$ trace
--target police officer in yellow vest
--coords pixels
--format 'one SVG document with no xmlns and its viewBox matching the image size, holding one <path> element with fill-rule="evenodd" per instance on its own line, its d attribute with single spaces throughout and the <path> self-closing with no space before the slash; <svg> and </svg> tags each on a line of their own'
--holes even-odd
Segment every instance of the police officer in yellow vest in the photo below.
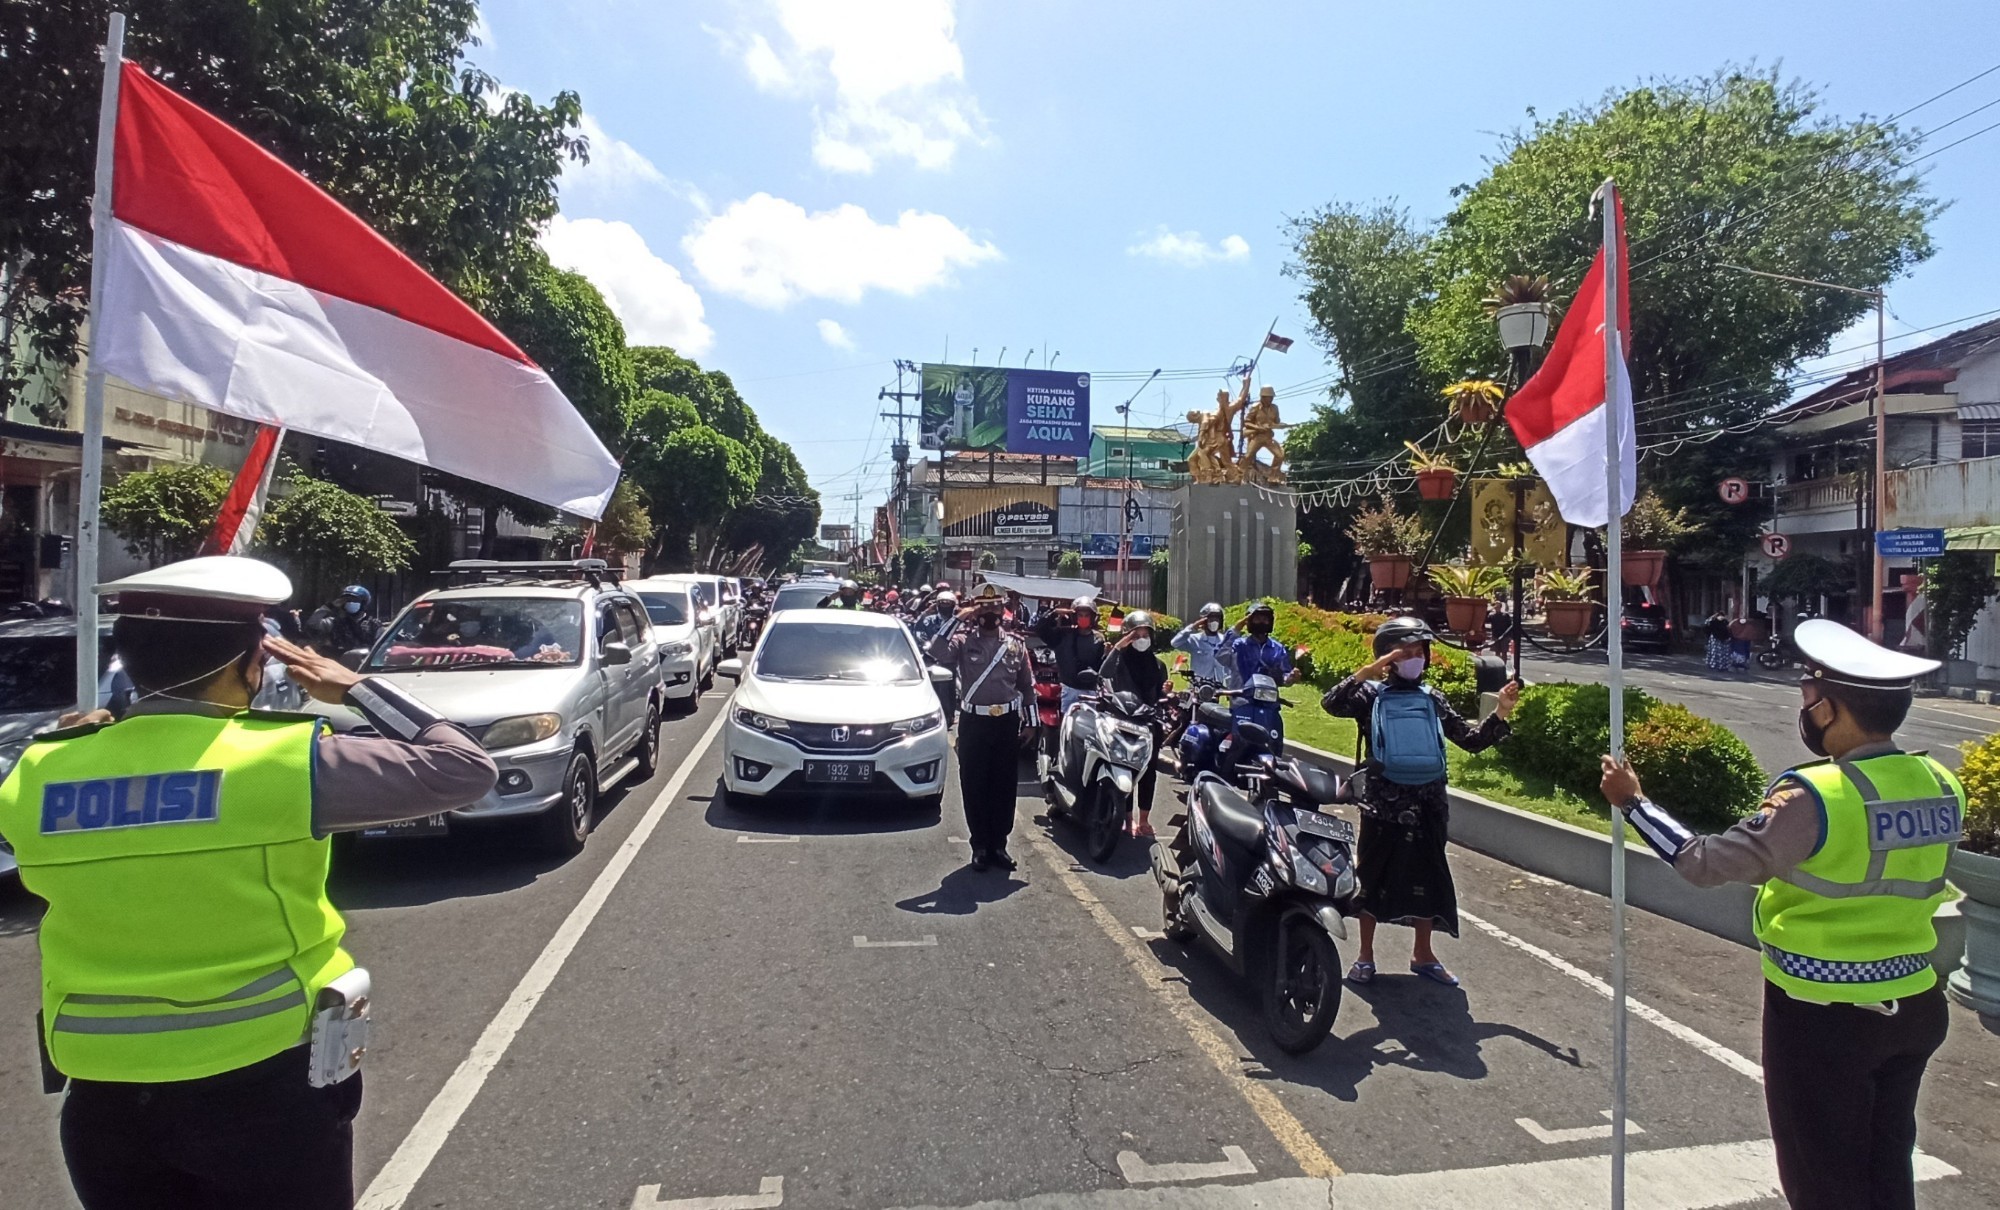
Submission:
<svg viewBox="0 0 2000 1210">
<path fill-rule="evenodd" d="M 361 1101 L 360 1055 L 366 1042 L 367 975 L 341 947 L 345 925 L 326 895 L 330 833 L 447 810 L 477 800 L 495 784 L 495 766 L 470 736 L 380 680 L 360 678 L 334 661 L 265 635 L 259 615 L 292 594 L 284 574 L 256 560 L 224 556 L 189 560 L 98 587 L 118 596 L 112 640 L 140 695 L 122 722 L 96 710 L 33 742 L 0 788 L 0 831 L 15 848 L 24 885 L 49 903 L 39 933 L 43 978 L 41 1037 L 50 1092 L 67 1085 L 59 1132 L 71 1180 L 84 1207 L 352 1207 L 352 1122 Z M 331 735 L 316 716 L 251 711 L 268 652 L 316 699 L 357 708 L 379 735 Z"/>
<path fill-rule="evenodd" d="M 1947 1034 L 1947 1008 L 1929 957 L 1937 942 L 1931 916 L 1946 896 L 1945 863 L 1962 833 L 1965 793 L 1956 776 L 1925 754 L 1901 752 L 1892 736 L 1908 713 L 1915 678 L 1938 667 L 1936 662 L 1884 649 L 1836 622 L 1809 619 L 1794 634 L 1805 664 L 1798 722 L 1801 739 L 1821 760 L 1779 774 L 1759 811 L 1720 835 L 1694 836 L 1645 795 L 1631 767 L 1604 757 L 1603 792 L 1678 873 L 1700 887 L 1736 882 L 1760 884 L 1753 920 L 1765 977 L 1762 1046 L 1766 1098 L 1782 1188 L 1795 1210 L 1914 1207 L 1912 1153 L 1916 1140 L 1916 1102 L 1925 1067 Z"/>
</svg>

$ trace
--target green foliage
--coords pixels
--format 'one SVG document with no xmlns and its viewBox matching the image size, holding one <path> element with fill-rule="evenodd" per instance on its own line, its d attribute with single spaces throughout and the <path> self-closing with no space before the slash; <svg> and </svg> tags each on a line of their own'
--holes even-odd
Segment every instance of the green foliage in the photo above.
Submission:
<svg viewBox="0 0 2000 1210">
<path fill-rule="evenodd" d="M 500 94 L 497 83 L 463 58 L 477 12 L 475 0 L 401 0 L 361 4 L 316 0 L 128 0 L 127 55 L 300 170 L 475 305 L 490 306 L 508 293 L 537 256 L 536 233 L 556 211 L 556 184 L 565 161 L 585 155 L 577 96 L 564 92 L 544 107 L 521 93 Z M 101 46 L 110 4 L 33 0 L 0 7 L 0 112 L 7 115 L 8 136 L 0 141 L 0 263 L 18 269 L 23 288 L 0 300 L 4 318 L 49 365 L 72 363 L 85 304 Z M 0 404 L 10 400 L 19 378 L 0 360 Z"/>
<path fill-rule="evenodd" d="M 290 570 L 310 600 L 326 595 L 323 586 L 407 568 L 416 552 L 415 543 L 373 500 L 304 474 L 293 474 L 281 495 L 276 484 L 256 534 L 256 548 L 270 548 L 274 561 Z"/>
<path fill-rule="evenodd" d="M 1967 741 L 1960 746 L 1963 762 L 1958 773 L 1968 795 L 1963 846 L 1977 852 L 2000 856 L 2000 734 L 1973 741 Z"/>
<path fill-rule="evenodd" d="M 1595 794 L 1600 775 L 1599 756 L 1609 750 L 1609 687 L 1599 684 L 1554 683 L 1526 686 L 1510 720 L 1513 732 L 1504 746 L 1510 763 L 1550 777 L 1555 783 L 1581 795 Z M 1627 687 L 1623 698 L 1627 725 L 1644 717 L 1658 702 L 1638 688 Z"/>
<path fill-rule="evenodd" d="M 1748 814 L 1759 804 L 1766 784 L 1764 773 L 1750 750 L 1733 732 L 1677 703 L 1658 703 L 1638 722 L 1628 728 L 1626 751 L 1649 796 L 1666 805 L 1690 825 L 1721 828 Z"/>
<path fill-rule="evenodd" d="M 979 570 L 988 571 L 998 569 L 998 558 L 994 551 L 987 549 L 982 549 L 977 556 L 977 565 Z"/>
<path fill-rule="evenodd" d="M 1429 576 L 1435 586 L 1446 596 L 1488 598 L 1506 590 L 1511 582 L 1505 569 L 1495 566 L 1460 564 L 1435 564 L 1428 569 Z"/>
<path fill-rule="evenodd" d="M 1570 568 L 1549 568 L 1542 573 L 1539 594 L 1543 602 L 1558 601 L 1575 601 L 1587 599 L 1591 593 L 1594 577 L 1594 569 L 1587 566 Z"/>
<path fill-rule="evenodd" d="M 1830 559 L 1814 554 L 1793 554 L 1780 561 L 1765 582 L 1765 589 L 1775 600 L 1812 601 L 1823 595 L 1835 595 L 1849 591 L 1853 586 L 1853 572 Z"/>
<path fill-rule="evenodd" d="M 499 325 L 549 374 L 600 437 L 616 452 L 622 442 L 638 387 L 623 327 L 597 288 L 580 274 L 542 263 L 529 268 L 524 287 L 509 296 L 497 317 Z"/>
<path fill-rule="evenodd" d="M 650 549 L 655 530 L 655 525 L 636 486 L 628 479 L 621 479 L 616 487 L 597 530 L 596 544 L 611 552 L 642 552 Z"/>
<path fill-rule="evenodd" d="M 1084 572 L 1084 563 L 1081 553 L 1074 549 L 1065 549 L 1058 558 L 1055 571 L 1058 576 L 1070 578 L 1080 578 Z"/>
<path fill-rule="evenodd" d="M 1392 555 L 1414 556 L 1429 542 L 1430 531 L 1418 516 L 1399 512 L 1391 499 L 1383 495 L 1376 506 L 1364 508 L 1356 514 L 1346 533 L 1356 552 L 1364 558 Z"/>
<path fill-rule="evenodd" d="M 643 486 L 656 519 L 684 531 L 719 523 L 725 513 L 741 504 L 755 489 L 758 471 L 755 455 L 747 446 L 702 424 L 676 430 L 643 459 Z"/>
<path fill-rule="evenodd" d="M 219 468 L 201 465 L 169 466 L 126 474 L 105 486 L 100 512 L 105 527 L 126 541 L 128 552 L 156 564 L 192 557 L 212 527 L 230 487 L 232 476 Z"/>
<path fill-rule="evenodd" d="M 1927 633 L 1932 655 L 1939 658 L 1956 658 L 1962 655 L 1967 640 L 1987 602 L 1994 596 L 1996 589 L 1992 568 L 1993 555 L 1985 552 L 1948 552 L 1941 557 L 1928 560 L 1924 568 L 1924 590 L 1928 615 Z"/>
<path fill-rule="evenodd" d="M 1622 523 L 1621 533 L 1625 550 L 1650 550 L 1677 551 L 1700 531 L 1689 521 L 1685 510 L 1668 507 L 1657 492 L 1649 490 L 1638 494 Z"/>
</svg>

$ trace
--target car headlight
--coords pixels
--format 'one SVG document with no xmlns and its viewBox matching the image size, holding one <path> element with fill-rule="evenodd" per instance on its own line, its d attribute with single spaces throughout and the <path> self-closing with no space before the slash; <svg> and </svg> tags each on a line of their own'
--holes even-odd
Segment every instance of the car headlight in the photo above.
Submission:
<svg viewBox="0 0 2000 1210">
<path fill-rule="evenodd" d="M 760 731 L 775 732 L 789 730 L 791 724 L 786 720 L 757 712 L 737 706 L 733 711 L 732 718 L 739 724 Z"/>
<path fill-rule="evenodd" d="M 943 722 L 943 711 L 934 711 L 921 716 L 892 723 L 889 729 L 899 734 L 909 736 L 922 734 L 942 726 Z"/>
<path fill-rule="evenodd" d="M 660 649 L 663 657 L 670 658 L 685 656 L 691 653 L 692 647 L 690 643 L 683 641 L 670 641 L 662 644 Z"/>
<path fill-rule="evenodd" d="M 482 746 L 489 750 L 514 747 L 542 741 L 558 733 L 562 727 L 561 715 L 554 713 L 539 713 L 508 718 L 496 722 L 487 728 L 481 739 Z"/>
</svg>

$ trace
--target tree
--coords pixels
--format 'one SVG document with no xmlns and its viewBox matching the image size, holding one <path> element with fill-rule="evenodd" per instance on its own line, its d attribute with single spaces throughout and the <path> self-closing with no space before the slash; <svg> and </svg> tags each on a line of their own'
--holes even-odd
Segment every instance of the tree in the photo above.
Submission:
<svg viewBox="0 0 2000 1210">
<path fill-rule="evenodd" d="M 657 448 L 646 451 L 633 469 L 660 530 L 658 557 L 664 566 L 676 569 L 687 566 L 691 558 L 714 553 L 716 530 L 727 513 L 744 502 L 756 488 L 758 468 L 755 456 L 747 446 L 702 424 L 674 430 Z M 691 554 L 690 542 L 700 548 Z"/>
<path fill-rule="evenodd" d="M 1986 605 L 1996 593 L 1996 582 L 1991 570 L 1993 557 L 1981 552 L 1958 551 L 1927 561 L 1923 570 L 1927 613 L 1927 636 L 1930 654 L 1937 658 L 1960 658 L 1963 654 L 1965 644 Z"/>
<path fill-rule="evenodd" d="M 176 465 L 125 474 L 105 486 L 100 504 L 103 525 L 125 541 L 129 553 L 156 565 L 194 556 L 212 527 L 231 484 L 233 476 L 219 468 L 201 465 Z"/>
<path fill-rule="evenodd" d="M 281 495 L 276 484 L 255 536 L 254 546 L 289 571 L 305 600 L 319 600 L 329 596 L 338 584 L 407 568 L 416 552 L 416 544 L 373 500 L 295 471 L 289 475 Z"/>
<path fill-rule="evenodd" d="M 655 534 L 655 525 L 636 486 L 628 479 L 621 479 L 597 528 L 596 544 L 611 552 L 644 552 L 650 549 Z"/>
<path fill-rule="evenodd" d="M 118 0 L 129 17 L 126 55 L 308 176 L 474 305 L 489 307 L 515 286 L 532 257 L 539 228 L 556 213 L 556 185 L 565 160 L 585 158 L 578 97 L 565 91 L 546 106 L 507 90 L 464 59 L 477 11 L 476 0 L 295 0 L 251 5 L 238 0 Z M 86 301 L 101 47 L 112 0 L 21 0 L 0 7 L 0 112 L 8 115 L 8 137 L 0 142 L 0 265 L 8 266 L 0 326 L 23 332 L 30 350 L 50 365 L 72 364 Z M 10 346 L 0 349 L 0 403 L 10 402 L 20 383 Z"/>
<path fill-rule="evenodd" d="M 555 268 L 537 253 L 526 270 L 522 288 L 509 294 L 498 310 L 496 321 L 553 379 L 598 435 L 615 453 L 623 446 L 638 388 L 632 355 L 626 346 L 624 327 L 596 287 L 579 273 Z"/>
<path fill-rule="evenodd" d="M 1084 573 L 1084 565 L 1081 553 L 1074 549 L 1066 549 L 1059 556 L 1054 570 L 1058 576 L 1068 578 L 1081 578 Z"/>
<path fill-rule="evenodd" d="M 1803 603 L 1816 601 L 1819 597 L 1844 594 L 1853 587 L 1853 574 L 1834 561 L 1823 556 L 1802 553 L 1792 555 L 1780 562 L 1765 582 L 1765 590 L 1773 600 L 1790 600 Z"/>
</svg>

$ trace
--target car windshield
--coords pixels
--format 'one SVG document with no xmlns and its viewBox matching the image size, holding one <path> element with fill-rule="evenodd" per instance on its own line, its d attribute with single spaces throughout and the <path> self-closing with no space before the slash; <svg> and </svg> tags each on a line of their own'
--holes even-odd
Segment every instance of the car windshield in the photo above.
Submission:
<svg viewBox="0 0 2000 1210">
<path fill-rule="evenodd" d="M 656 626 L 674 626 L 686 624 L 691 610 L 688 594 L 681 590 L 641 590 L 636 593 L 644 605 L 651 620 Z"/>
<path fill-rule="evenodd" d="M 487 667 L 497 666 L 575 666 L 582 656 L 581 604 L 574 600 L 528 597 L 476 597 L 420 601 L 413 605 L 375 647 L 366 666 L 370 669 Z"/>
<path fill-rule="evenodd" d="M 915 680 L 923 674 L 907 635 L 900 627 L 847 625 L 829 622 L 799 622 L 772 627 L 757 648 L 755 675 L 765 679 L 846 681 L 881 683 Z"/>
<path fill-rule="evenodd" d="M 778 590 L 770 606 L 772 613 L 790 609 L 814 608 L 828 595 L 836 590 L 837 585 L 829 582 L 813 582 L 788 585 Z"/>
<path fill-rule="evenodd" d="M 5 713 L 72 709 L 75 701 L 76 638 L 67 634 L 0 639 L 0 711 Z M 113 654 L 108 638 L 100 643 L 100 671 L 107 669 Z"/>
</svg>

